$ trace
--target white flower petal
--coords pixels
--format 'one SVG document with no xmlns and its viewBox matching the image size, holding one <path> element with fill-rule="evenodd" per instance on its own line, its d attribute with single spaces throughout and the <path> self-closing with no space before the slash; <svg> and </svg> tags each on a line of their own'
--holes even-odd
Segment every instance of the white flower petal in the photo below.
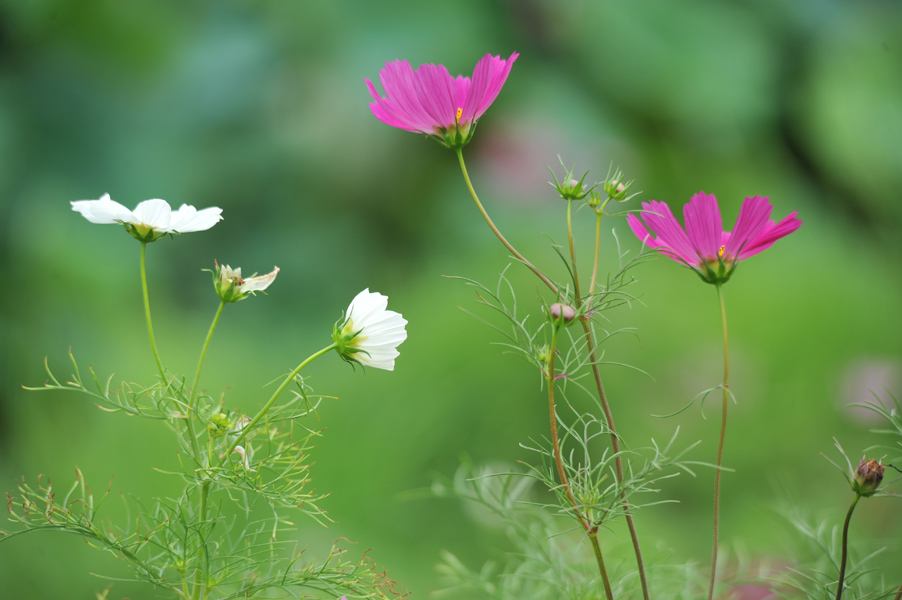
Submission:
<svg viewBox="0 0 902 600">
<path fill-rule="evenodd" d="M 271 273 L 262 276 L 245 279 L 243 284 L 239 287 L 238 291 L 241 293 L 246 293 L 265 290 L 272 284 L 280 270 L 277 266 Z"/>
<path fill-rule="evenodd" d="M 201 231 L 209 229 L 222 219 L 222 209 L 217 207 L 206 208 L 199 211 L 192 206 L 183 204 L 179 209 L 172 214 L 170 226 L 170 231 L 182 233 Z"/>
<path fill-rule="evenodd" d="M 116 202 L 111 200 L 109 194 L 106 194 L 98 200 L 84 200 L 71 202 L 74 211 L 80 212 L 87 220 L 93 223 L 100 224 L 111 224 L 127 222 L 131 222 L 135 219 L 135 215 L 124 206 Z"/>
<path fill-rule="evenodd" d="M 171 211 L 171 207 L 165 200 L 159 199 L 150 199 L 142 202 L 137 205 L 134 211 L 136 219 L 135 225 L 140 226 L 144 226 L 159 232 L 170 232 Z"/>
<path fill-rule="evenodd" d="M 348 345 L 360 351 L 353 353 L 353 358 L 364 365 L 391 371 L 394 369 L 394 360 L 399 354 L 397 348 L 407 337 L 406 327 L 407 321 L 397 312 L 387 310 L 388 297 L 378 293 L 371 293 L 368 288 L 357 295 L 352 301 L 346 313 L 348 319 L 345 334 L 358 334 Z"/>
</svg>

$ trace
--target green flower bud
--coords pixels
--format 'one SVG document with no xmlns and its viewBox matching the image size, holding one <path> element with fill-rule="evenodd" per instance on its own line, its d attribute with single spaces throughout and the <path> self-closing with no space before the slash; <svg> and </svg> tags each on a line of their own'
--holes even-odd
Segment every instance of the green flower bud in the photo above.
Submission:
<svg viewBox="0 0 902 600">
<path fill-rule="evenodd" d="M 578 181 L 574 178 L 572 169 L 567 171 L 561 181 L 558 181 L 553 171 L 549 168 L 555 183 L 550 183 L 557 191 L 561 198 L 568 201 L 581 200 L 587 196 L 596 186 L 587 187 L 584 183 L 585 179 L 588 174 L 587 170 Z"/>
<path fill-rule="evenodd" d="M 626 202 L 634 196 L 629 194 L 629 189 L 635 181 L 633 180 L 624 183 L 624 174 L 619 168 L 617 169 L 610 169 L 606 178 L 602 185 L 602 187 L 609 198 L 618 202 Z"/>
</svg>

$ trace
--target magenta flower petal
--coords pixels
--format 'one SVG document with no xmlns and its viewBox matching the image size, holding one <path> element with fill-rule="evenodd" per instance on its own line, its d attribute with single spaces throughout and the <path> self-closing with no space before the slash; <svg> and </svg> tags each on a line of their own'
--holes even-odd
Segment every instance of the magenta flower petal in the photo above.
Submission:
<svg viewBox="0 0 902 600">
<path fill-rule="evenodd" d="M 484 113 L 496 98 L 507 79 L 513 63 L 519 55 L 515 53 L 505 60 L 488 54 L 479 61 L 474 71 L 472 80 L 464 76 L 452 77 L 444 65 L 424 64 L 414 71 L 406 61 L 398 60 L 387 64 L 380 71 L 380 79 L 385 96 L 381 96 L 370 80 L 364 79 L 373 101 L 370 105 L 371 110 L 378 119 L 390 126 L 434 136 L 449 147 L 461 147 L 469 141 L 474 130 L 472 126 Z"/>
<path fill-rule="evenodd" d="M 741 260 L 758 253 L 770 247 L 777 240 L 790 234 L 798 229 L 802 224 L 801 220 L 796 218 L 797 212 L 793 212 L 776 224 L 772 221 L 768 221 L 762 229 L 760 233 L 746 245 L 740 253 L 738 258 Z"/>
<path fill-rule="evenodd" d="M 723 231 L 719 208 L 714 196 L 701 192 L 694 196 L 684 208 L 685 232 L 673 215 L 666 203 L 655 201 L 643 203 L 642 219 L 632 214 L 627 217 L 628 224 L 636 236 L 646 245 L 691 268 L 705 281 L 718 285 L 726 282 L 731 276 L 739 262 L 770 247 L 775 241 L 797 230 L 802 225 L 795 211 L 777 223 L 768 220 L 773 209 L 767 198 L 758 196 L 746 198 L 743 203 L 733 232 Z"/>
<path fill-rule="evenodd" d="M 721 240 L 723 231 L 720 213 L 716 199 L 713 195 L 708 195 L 703 192 L 694 195 L 688 204 L 684 206 L 684 217 L 686 232 L 691 243 L 701 259 L 706 260 L 716 260 L 722 245 Z"/>
<path fill-rule="evenodd" d="M 670 210 L 669 206 L 665 203 L 653 200 L 647 203 L 643 203 L 643 219 L 651 231 L 658 236 L 659 247 L 663 247 L 670 252 L 663 252 L 674 259 L 692 265 L 699 261 L 698 255 L 686 234 Z"/>
<path fill-rule="evenodd" d="M 462 106 L 461 123 L 468 123 L 479 119 L 497 97 L 506 81 L 511 69 L 519 54 L 514 52 L 510 58 L 506 60 L 487 54 L 477 63 L 470 86 L 470 92 L 467 96 L 466 101 Z"/>
<path fill-rule="evenodd" d="M 724 246 L 724 257 L 737 257 L 748 246 L 749 242 L 759 234 L 767 223 L 771 213 L 772 208 L 767 198 L 757 196 L 744 199 L 734 228 L 728 241 Z"/>
</svg>

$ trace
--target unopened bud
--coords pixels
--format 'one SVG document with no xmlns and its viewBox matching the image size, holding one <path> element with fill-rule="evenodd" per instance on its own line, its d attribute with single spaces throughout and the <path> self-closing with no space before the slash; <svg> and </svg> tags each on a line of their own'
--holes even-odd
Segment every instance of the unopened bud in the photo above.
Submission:
<svg viewBox="0 0 902 600">
<path fill-rule="evenodd" d="M 569 324 L 576 318 L 576 309 L 572 306 L 560 303 L 555 303 L 549 306 L 549 313 L 553 321 L 559 322 L 563 324 Z"/>
<path fill-rule="evenodd" d="M 866 497 L 872 496 L 876 491 L 883 479 L 885 467 L 876 460 L 862 458 L 853 476 L 852 487 L 856 494 Z"/>
</svg>

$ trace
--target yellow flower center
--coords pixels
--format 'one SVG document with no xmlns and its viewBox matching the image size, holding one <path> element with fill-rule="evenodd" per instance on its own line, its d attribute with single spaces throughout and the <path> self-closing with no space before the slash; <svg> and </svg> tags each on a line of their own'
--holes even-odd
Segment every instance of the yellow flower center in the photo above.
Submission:
<svg viewBox="0 0 902 600">
<path fill-rule="evenodd" d="M 719 257 L 723 257 L 725 250 L 725 245 L 723 245 L 719 248 L 718 253 L 718 255 Z"/>
<path fill-rule="evenodd" d="M 458 108 L 456 114 L 456 124 L 459 124 L 461 116 L 462 116 L 462 108 Z"/>
</svg>

